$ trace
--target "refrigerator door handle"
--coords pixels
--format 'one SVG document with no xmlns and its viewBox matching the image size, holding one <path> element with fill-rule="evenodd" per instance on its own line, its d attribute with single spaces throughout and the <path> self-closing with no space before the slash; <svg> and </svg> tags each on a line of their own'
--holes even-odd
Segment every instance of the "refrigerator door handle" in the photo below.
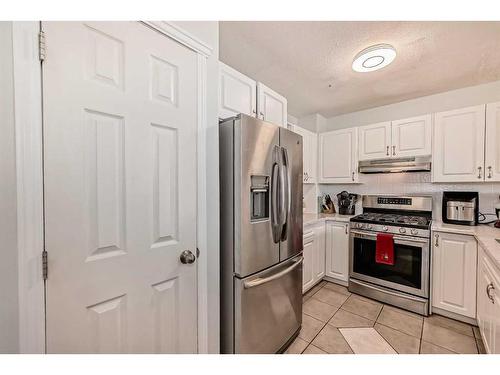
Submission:
<svg viewBox="0 0 500 375">
<path fill-rule="evenodd" d="M 281 208 L 281 240 L 284 241 L 287 239 L 287 228 L 288 218 L 290 214 L 291 208 L 291 198 L 290 171 L 290 167 L 287 149 L 281 146 L 281 153 L 282 159 L 281 163 L 282 169 L 281 173 L 282 175 L 281 182 L 282 180 L 281 188 L 282 192 L 281 197 L 282 197 Z"/>
<path fill-rule="evenodd" d="M 254 280 L 250 281 L 245 281 L 243 285 L 244 285 L 245 290 L 246 289 L 258 286 L 264 284 L 282 277 L 283 276 L 289 273 L 299 266 L 303 261 L 303 256 L 301 256 L 298 260 L 294 262 L 291 266 L 277 273 L 265 278 L 258 278 Z"/>
<path fill-rule="evenodd" d="M 277 243 L 281 240 L 279 239 L 280 233 L 279 213 L 278 210 L 279 205 L 278 203 L 279 185 L 278 181 L 280 172 L 278 163 L 275 162 L 272 167 L 271 184 L 271 203 L 270 207 L 271 215 L 271 223 L 273 238 L 274 243 Z"/>
</svg>

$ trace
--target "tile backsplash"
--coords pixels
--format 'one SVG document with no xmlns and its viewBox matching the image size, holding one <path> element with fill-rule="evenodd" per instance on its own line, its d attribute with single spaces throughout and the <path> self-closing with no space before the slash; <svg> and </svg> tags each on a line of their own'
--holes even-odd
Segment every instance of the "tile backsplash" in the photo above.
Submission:
<svg viewBox="0 0 500 375">
<path fill-rule="evenodd" d="M 318 195 L 329 194 L 336 204 L 336 194 L 344 190 L 353 193 L 364 195 L 368 194 L 413 195 L 431 195 L 433 198 L 433 218 L 440 221 L 442 217 L 441 213 L 442 191 L 477 191 L 479 194 L 479 208 L 481 213 L 495 213 L 494 205 L 499 202 L 500 188 L 500 183 L 490 183 L 486 182 L 480 183 L 455 183 L 451 184 L 441 183 L 431 183 L 431 172 L 416 172 L 414 173 L 361 174 L 359 177 L 361 184 L 322 184 L 318 185 Z M 357 205 L 356 211 L 361 213 L 361 198 Z M 487 216 L 489 221 L 495 217 Z"/>
</svg>

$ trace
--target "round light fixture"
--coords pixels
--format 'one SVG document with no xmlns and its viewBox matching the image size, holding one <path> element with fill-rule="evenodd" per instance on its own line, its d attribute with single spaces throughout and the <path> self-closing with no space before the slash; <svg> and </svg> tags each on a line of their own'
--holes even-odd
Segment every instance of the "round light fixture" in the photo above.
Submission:
<svg viewBox="0 0 500 375">
<path fill-rule="evenodd" d="M 367 48 L 358 53 L 355 57 L 352 64 L 352 69 L 357 72 L 369 72 L 377 70 L 382 68 L 388 65 L 393 61 L 396 56 L 396 50 L 391 45 L 387 44 L 379 44 Z"/>
</svg>

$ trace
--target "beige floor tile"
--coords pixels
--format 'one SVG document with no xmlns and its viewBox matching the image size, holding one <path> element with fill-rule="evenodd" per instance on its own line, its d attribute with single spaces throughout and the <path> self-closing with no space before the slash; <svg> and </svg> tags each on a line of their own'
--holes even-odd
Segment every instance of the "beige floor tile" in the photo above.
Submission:
<svg viewBox="0 0 500 375">
<path fill-rule="evenodd" d="M 308 299 L 314 295 L 317 292 L 325 285 L 324 282 L 321 282 L 319 283 L 305 293 L 303 296 L 304 297 L 307 299 Z"/>
<path fill-rule="evenodd" d="M 458 354 L 451 351 L 436 345 L 423 341 L 421 342 L 420 354 Z"/>
<path fill-rule="evenodd" d="M 475 326 L 471 327 L 473 328 L 473 332 L 474 336 L 476 339 L 480 339 L 481 337 L 481 336 L 480 332 L 479 327 Z"/>
<path fill-rule="evenodd" d="M 409 335 L 392 328 L 377 323 L 374 327 L 381 336 L 400 354 L 418 354 L 420 346 L 420 339 Z"/>
<path fill-rule="evenodd" d="M 304 313 L 324 322 L 327 322 L 334 314 L 338 309 L 337 307 L 325 303 L 318 300 L 314 296 L 305 302 L 303 306 L 303 311 Z"/>
<path fill-rule="evenodd" d="M 329 324 L 337 328 L 345 328 L 366 327 L 373 327 L 375 322 L 358 315 L 357 315 L 345 310 L 339 309 L 328 323 Z"/>
<path fill-rule="evenodd" d="M 351 354 L 352 350 L 351 349 L 342 335 L 338 329 L 333 327 L 327 324 L 320 332 L 313 341 L 312 344 L 328 353 L 333 354 Z"/>
<path fill-rule="evenodd" d="M 352 313 L 359 315 L 371 320 L 376 320 L 382 308 L 382 304 L 373 302 L 362 297 L 352 294 L 348 299 L 342 306 L 341 308 Z"/>
<path fill-rule="evenodd" d="M 346 301 L 349 296 L 329 289 L 323 288 L 316 293 L 315 292 L 314 298 L 338 308 L 339 307 Z"/>
<path fill-rule="evenodd" d="M 314 345 L 310 344 L 305 350 L 302 354 L 328 354 L 328 353 L 322 350 Z"/>
<path fill-rule="evenodd" d="M 421 337 L 423 319 L 420 315 L 419 317 L 407 314 L 407 313 L 395 308 L 384 306 L 381 313 L 378 317 L 377 322 L 384 325 L 398 330 L 402 332 L 413 336 L 419 338 Z"/>
<path fill-rule="evenodd" d="M 317 334 L 318 334 L 325 324 L 325 323 L 318 320 L 308 315 L 304 314 L 302 316 L 302 325 L 301 330 L 299 333 L 299 337 L 307 342 L 311 342 Z"/>
<path fill-rule="evenodd" d="M 487 354 L 486 352 L 486 348 L 485 348 L 483 340 L 480 338 L 475 340 L 477 341 L 476 342 L 479 354 Z"/>
<path fill-rule="evenodd" d="M 428 323 L 430 322 L 425 320 L 422 339 L 433 344 L 440 346 L 458 353 L 471 354 L 477 354 L 477 345 L 474 338 L 466 335 L 464 335 L 452 330 Z"/>
<path fill-rule="evenodd" d="M 435 325 L 452 330 L 459 333 L 473 337 L 474 337 L 472 326 L 466 323 L 461 322 L 442 316 L 435 314 L 424 318 L 431 324 Z"/>
<path fill-rule="evenodd" d="M 374 328 L 341 328 L 339 330 L 355 354 L 397 354 L 396 352 Z"/>
<path fill-rule="evenodd" d="M 349 296 L 352 294 L 348 291 L 347 287 L 337 284 L 330 282 L 326 282 L 326 285 L 325 283 L 324 288 L 335 291 L 339 293 Z"/>
<path fill-rule="evenodd" d="M 397 312 L 408 316 L 417 318 L 422 320 L 423 318 L 423 316 L 419 314 L 411 312 L 410 311 L 395 307 L 390 305 L 385 305 L 384 303 L 384 309 Z"/>
<path fill-rule="evenodd" d="M 290 345 L 285 352 L 285 354 L 301 354 L 304 350 L 309 344 L 308 342 L 304 340 L 299 337 L 297 337 Z"/>
</svg>

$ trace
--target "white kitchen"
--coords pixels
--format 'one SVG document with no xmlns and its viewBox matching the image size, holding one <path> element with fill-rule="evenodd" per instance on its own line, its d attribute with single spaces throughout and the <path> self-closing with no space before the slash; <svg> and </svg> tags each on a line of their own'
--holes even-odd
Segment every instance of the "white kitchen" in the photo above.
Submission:
<svg viewBox="0 0 500 375">
<path fill-rule="evenodd" d="M 186 371 L 185 366 L 225 366 L 221 372 L 234 372 L 235 365 L 249 372 L 266 360 L 299 372 L 335 366 L 369 366 L 396 358 L 406 365 L 440 363 L 457 367 L 456 354 L 473 366 L 497 359 L 500 349 L 500 21 L 471 20 L 463 15 L 441 21 L 414 19 L 404 13 L 387 19 L 373 3 L 368 15 L 326 19 L 321 7 L 286 18 L 271 6 L 264 19 L 250 4 L 251 12 L 224 16 L 222 11 L 205 3 L 196 9 L 187 1 L 180 17 L 159 7 L 153 15 L 139 12 L 120 18 L 111 5 L 97 18 L 88 13 L 48 16 L 35 6 L 29 19 L 22 10 L 0 22 L 0 182 L 0 245 L 0 354 L 14 367 L 31 369 L 70 361 L 88 361 L 94 372 L 108 371 L 118 362 L 129 371 L 154 371 L 170 366 L 171 371 Z M 402 370 L 395 365 L 388 373 Z"/>
</svg>

